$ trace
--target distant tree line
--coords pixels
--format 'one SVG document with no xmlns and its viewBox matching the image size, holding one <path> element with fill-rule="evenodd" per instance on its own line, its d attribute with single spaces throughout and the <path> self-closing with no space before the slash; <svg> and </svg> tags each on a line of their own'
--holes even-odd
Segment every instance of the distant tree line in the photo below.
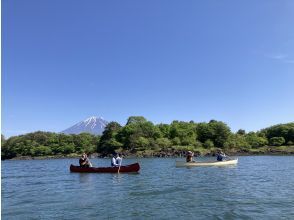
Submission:
<svg viewBox="0 0 294 220">
<path fill-rule="evenodd" d="M 68 135 L 60 133 L 47 132 L 37 131 L 37 132 L 11 137 L 5 141 L 3 135 L 1 136 L 2 140 L 1 145 L 1 159 L 5 159 L 12 158 L 18 156 L 36 156 L 59 155 L 66 155 L 77 152 L 95 152 L 99 141 L 100 137 L 88 133 L 84 133 L 77 135 Z"/>
<path fill-rule="evenodd" d="M 221 148 L 225 150 L 233 149 L 240 150 L 244 150 L 266 146 L 294 145 L 294 123 L 281 124 L 272 126 L 261 130 L 257 132 L 251 132 L 247 133 L 241 129 L 234 134 L 224 122 L 213 120 L 207 122 L 196 123 L 193 121 L 188 122 L 178 121 L 174 121 L 170 124 L 159 124 L 155 125 L 141 116 L 130 116 L 125 126 L 121 126 L 118 122 L 109 122 L 101 136 L 84 133 L 76 135 L 68 135 L 60 133 L 44 132 L 39 131 L 37 132 L 11 137 L 6 140 L 2 134 L 1 159 L 7 159 L 19 156 L 33 156 L 65 155 L 84 152 L 91 153 L 98 153 L 106 155 L 115 152 L 127 152 L 137 154 L 148 152 L 161 152 L 184 151 L 189 150 L 196 151 L 199 149 L 210 149 Z"/>
</svg>

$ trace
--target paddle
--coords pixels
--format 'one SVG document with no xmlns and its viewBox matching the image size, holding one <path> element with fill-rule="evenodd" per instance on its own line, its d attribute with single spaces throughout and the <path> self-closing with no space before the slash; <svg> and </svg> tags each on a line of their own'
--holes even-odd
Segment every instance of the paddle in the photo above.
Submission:
<svg viewBox="0 0 294 220">
<path fill-rule="evenodd" d="M 233 160 L 229 155 L 225 154 L 226 158 L 230 159 L 228 160 Z"/>
<path fill-rule="evenodd" d="M 118 172 L 119 173 L 122 162 L 122 158 L 120 156 L 118 161 L 119 165 Z"/>
<path fill-rule="evenodd" d="M 86 163 L 90 166 L 88 167 L 93 167 L 93 166 L 88 157 L 87 155 L 86 159 Z"/>
</svg>

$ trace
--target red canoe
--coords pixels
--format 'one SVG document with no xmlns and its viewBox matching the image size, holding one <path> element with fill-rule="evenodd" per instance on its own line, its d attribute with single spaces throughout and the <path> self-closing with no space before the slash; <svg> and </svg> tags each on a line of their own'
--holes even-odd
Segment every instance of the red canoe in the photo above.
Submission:
<svg viewBox="0 0 294 220">
<path fill-rule="evenodd" d="M 70 171 L 72 172 L 89 173 L 118 173 L 118 169 L 119 169 L 119 173 L 137 172 L 140 170 L 140 166 L 139 163 L 135 163 L 126 166 L 116 167 L 96 167 L 98 168 L 92 167 L 83 167 L 71 165 L 70 167 Z"/>
</svg>

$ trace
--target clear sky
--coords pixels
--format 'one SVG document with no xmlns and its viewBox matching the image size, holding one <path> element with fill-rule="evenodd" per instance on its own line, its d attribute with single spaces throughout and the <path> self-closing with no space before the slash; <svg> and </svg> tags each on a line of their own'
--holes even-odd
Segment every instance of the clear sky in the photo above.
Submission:
<svg viewBox="0 0 294 220">
<path fill-rule="evenodd" d="M 150 0 L 146 1 L 126 0 L 2 0 L 2 132 L 6 137 L 39 130 L 59 132 L 92 115 L 100 116 L 109 121 L 116 121 L 124 125 L 129 116 L 140 115 L 155 123 L 170 123 L 175 120 L 202 122 L 213 119 L 224 121 L 234 132 L 240 128 L 250 131 L 256 131 L 271 125 L 294 121 L 294 1 L 273 0 L 221 1 L 216 0 L 200 1 Z"/>
</svg>

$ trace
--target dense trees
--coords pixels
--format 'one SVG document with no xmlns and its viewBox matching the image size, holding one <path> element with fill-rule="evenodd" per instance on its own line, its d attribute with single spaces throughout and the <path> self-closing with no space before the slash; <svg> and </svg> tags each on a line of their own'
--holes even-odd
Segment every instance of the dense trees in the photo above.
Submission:
<svg viewBox="0 0 294 220">
<path fill-rule="evenodd" d="M 279 140 L 279 145 L 283 144 L 285 143 L 289 145 L 293 144 L 294 142 L 294 123 L 289 123 L 285 124 L 281 124 L 272 126 L 268 128 L 263 129 L 260 133 L 265 135 L 265 137 L 269 140 L 273 138 L 275 138 L 281 137 L 284 139 L 284 143 L 283 142 L 281 138 Z M 277 140 L 275 139 L 274 139 L 272 140 Z"/>
<path fill-rule="evenodd" d="M 4 142 L 1 143 L 1 158 L 3 159 L 12 158 L 18 156 L 34 156 L 57 155 L 66 155 L 72 153 L 76 153 L 87 152 L 91 153 L 96 151 L 96 147 L 99 141 L 99 136 L 92 135 L 87 133 L 83 133 L 78 135 L 68 135 L 48 132 L 44 132 L 38 131 L 39 132 L 29 133 L 29 134 L 11 137 Z"/>
<path fill-rule="evenodd" d="M 123 149 L 128 151 L 135 152 L 139 150 L 149 149 L 153 149 L 156 148 L 155 144 L 155 140 L 160 137 L 161 137 L 160 129 L 157 127 L 151 122 L 146 120 L 144 117 L 140 116 L 136 117 L 137 116 L 133 116 L 128 119 L 127 123 L 118 134 L 118 139 L 123 145 Z"/>
<path fill-rule="evenodd" d="M 249 146 L 255 148 L 267 145 L 268 144 L 268 140 L 264 137 L 260 136 L 257 136 L 259 135 L 253 132 L 249 132 L 246 136 L 245 139 Z"/>
<path fill-rule="evenodd" d="M 122 127 L 119 123 L 115 122 L 110 122 L 105 128 L 105 129 L 97 145 L 97 152 L 102 153 L 111 153 L 116 150 L 123 146 L 121 142 L 118 141 L 119 138 L 118 135 L 122 128 Z"/>
<path fill-rule="evenodd" d="M 212 120 L 208 123 L 200 123 L 197 125 L 197 129 L 196 129 L 199 141 L 200 141 L 203 143 L 204 143 L 208 140 L 212 141 L 214 145 L 214 146 L 222 148 L 224 147 L 224 145 L 231 133 L 230 128 L 224 123 L 220 121 Z"/>
<path fill-rule="evenodd" d="M 184 150 L 194 150 L 196 151 L 200 149 L 209 150 L 216 148 L 223 148 L 227 150 L 233 149 L 240 150 L 256 149 L 268 145 L 274 146 L 289 145 L 293 145 L 294 141 L 294 123 L 282 124 L 269 127 L 257 132 L 251 132 L 247 133 L 241 129 L 234 134 L 224 122 L 213 120 L 207 123 L 205 122 L 198 123 L 192 122 L 174 121 L 170 124 L 160 124 L 156 125 L 141 116 L 132 116 L 127 120 L 127 124 L 123 126 L 116 122 L 110 122 L 106 127 L 101 137 L 87 133 L 83 133 L 78 135 L 68 135 L 59 133 L 45 132 L 38 131 L 33 133 L 11 137 L 6 140 L 1 134 L 1 146 L 2 159 L 12 158 L 18 156 L 31 156 L 64 155 L 85 152 L 91 153 L 96 152 L 106 155 L 115 152 L 128 152 L 132 153 L 149 152 L 164 152 Z"/>
<path fill-rule="evenodd" d="M 179 145 L 188 146 L 195 146 L 196 144 L 197 137 L 196 130 L 196 124 L 193 122 L 186 122 L 178 121 L 174 121 L 171 123 L 170 130 L 170 135 L 169 135 L 172 140 L 175 140 L 174 143 Z"/>
</svg>

